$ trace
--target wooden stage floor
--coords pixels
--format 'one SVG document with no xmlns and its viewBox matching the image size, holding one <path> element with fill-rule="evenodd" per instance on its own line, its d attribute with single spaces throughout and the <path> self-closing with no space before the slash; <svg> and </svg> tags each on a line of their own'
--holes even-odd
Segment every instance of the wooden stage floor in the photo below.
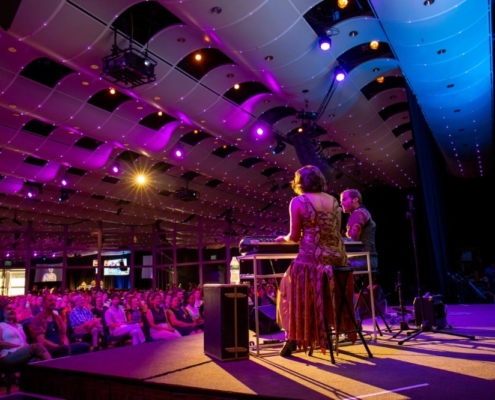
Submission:
<svg viewBox="0 0 495 400">
<path fill-rule="evenodd" d="M 31 364 L 26 371 L 20 393 L 29 393 L 65 399 L 148 399 L 246 399 L 250 398 L 283 399 L 361 399 L 365 398 L 394 399 L 455 399 L 474 398 L 478 400 L 493 399 L 495 383 L 495 304 L 447 305 L 447 323 L 453 327 L 444 331 L 476 336 L 475 340 L 435 333 L 423 333 L 401 345 L 397 341 L 408 337 L 404 331 L 396 338 L 391 337 L 398 332 L 398 325 L 393 332 L 383 332 L 376 342 L 370 339 L 368 343 L 374 357 L 369 359 L 361 343 L 342 347 L 334 365 L 318 350 L 310 357 L 302 351 L 287 359 L 277 355 L 225 362 L 213 359 L 204 354 L 203 334 L 167 341 L 162 341 L 123 347 L 77 356 Z M 370 330 L 369 319 L 363 328 Z"/>
</svg>

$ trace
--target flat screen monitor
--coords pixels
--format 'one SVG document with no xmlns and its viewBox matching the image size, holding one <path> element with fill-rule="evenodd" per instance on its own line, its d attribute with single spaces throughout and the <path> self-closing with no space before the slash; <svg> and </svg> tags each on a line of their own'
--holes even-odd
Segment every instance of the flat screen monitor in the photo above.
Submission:
<svg viewBox="0 0 495 400">
<path fill-rule="evenodd" d="M 35 282 L 61 282 L 62 272 L 61 268 L 55 268 L 51 266 L 49 266 L 45 268 L 37 268 L 36 271 L 35 278 Z"/>
<path fill-rule="evenodd" d="M 103 272 L 104 276 L 118 276 L 129 275 L 130 270 L 127 266 L 127 260 L 124 258 L 120 259 L 112 259 L 103 261 L 104 267 Z"/>
</svg>

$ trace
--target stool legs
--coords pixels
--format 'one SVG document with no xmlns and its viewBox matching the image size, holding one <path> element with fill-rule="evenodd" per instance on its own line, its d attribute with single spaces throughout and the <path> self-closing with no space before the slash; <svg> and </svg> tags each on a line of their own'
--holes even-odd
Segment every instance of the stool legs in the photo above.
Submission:
<svg viewBox="0 0 495 400">
<path fill-rule="evenodd" d="M 336 285 L 341 295 L 340 301 L 336 315 L 335 328 L 334 332 L 330 324 L 329 325 L 325 312 L 324 324 L 326 332 L 326 339 L 328 343 L 328 347 L 330 354 L 330 359 L 332 364 L 335 364 L 334 350 L 333 345 L 333 336 L 335 336 L 335 340 L 337 344 L 339 333 L 351 333 L 356 332 L 363 344 L 368 354 L 369 358 L 374 358 L 364 338 L 361 327 L 358 325 L 354 316 L 354 311 L 353 306 L 351 307 L 346 295 L 346 289 L 349 278 L 352 274 L 352 269 L 347 267 L 343 268 L 333 268 L 334 276 L 334 285 Z M 344 306 L 348 314 L 351 324 L 354 329 L 340 331 L 341 323 L 344 310 Z M 312 356 L 313 350 L 311 346 L 307 355 Z"/>
<path fill-rule="evenodd" d="M 349 333 L 356 332 L 361 340 L 368 354 L 369 358 L 372 358 L 373 356 L 363 336 L 361 327 L 358 325 L 354 316 L 354 311 L 349 303 L 345 292 L 349 276 L 352 276 L 352 268 L 333 268 L 335 284 L 338 285 L 340 291 L 342 295 L 341 298 L 341 302 L 337 313 L 336 328 L 336 336 L 340 333 Z M 351 323 L 355 329 L 347 331 L 340 331 L 340 325 L 344 306 L 349 316 L 351 321 Z"/>
</svg>

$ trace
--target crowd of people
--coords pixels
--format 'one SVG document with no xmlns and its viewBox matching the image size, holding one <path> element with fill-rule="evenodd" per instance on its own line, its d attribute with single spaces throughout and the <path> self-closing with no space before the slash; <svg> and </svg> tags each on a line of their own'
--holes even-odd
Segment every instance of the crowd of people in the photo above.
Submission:
<svg viewBox="0 0 495 400">
<path fill-rule="evenodd" d="M 95 288 L 86 290 L 69 290 L 62 294 L 55 290 L 33 288 L 28 294 L 11 297 L 0 297 L 0 364 L 21 364 L 38 360 L 55 358 L 86 353 L 107 348 L 112 340 L 137 345 L 146 341 L 167 340 L 202 333 L 204 324 L 204 314 L 203 293 L 201 287 L 193 284 L 188 292 L 178 286 L 167 290 L 96 290 Z M 250 304 L 254 304 L 254 295 L 258 296 L 259 305 L 276 304 L 277 281 L 270 279 L 251 291 Z"/>
<path fill-rule="evenodd" d="M 160 290 L 152 291 L 124 290 L 99 291 L 95 289 L 80 291 L 68 291 L 62 294 L 45 289 L 40 292 L 36 289 L 25 295 L 10 297 L 0 297 L 0 365 L 11 366 L 23 365 L 30 362 L 86 353 L 107 348 L 109 344 L 108 340 L 128 341 L 135 345 L 147 341 L 177 338 L 188 335 L 201 333 L 203 326 L 203 298 L 201 289 L 195 286 L 189 293 L 177 287 L 167 291 Z"/>
</svg>

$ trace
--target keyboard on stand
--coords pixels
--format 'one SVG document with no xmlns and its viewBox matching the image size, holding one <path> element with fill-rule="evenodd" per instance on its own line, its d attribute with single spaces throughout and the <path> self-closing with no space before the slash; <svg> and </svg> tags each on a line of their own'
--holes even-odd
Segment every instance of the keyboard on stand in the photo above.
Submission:
<svg viewBox="0 0 495 400">
<path fill-rule="evenodd" d="M 239 249 L 241 255 L 258 254 L 275 254 L 298 253 L 299 249 L 299 244 L 295 243 L 280 242 L 276 242 L 276 236 L 252 236 L 246 237 L 240 240 Z M 345 248 L 347 253 L 358 252 L 363 251 L 363 246 L 362 242 L 352 241 L 344 241 Z"/>
</svg>

